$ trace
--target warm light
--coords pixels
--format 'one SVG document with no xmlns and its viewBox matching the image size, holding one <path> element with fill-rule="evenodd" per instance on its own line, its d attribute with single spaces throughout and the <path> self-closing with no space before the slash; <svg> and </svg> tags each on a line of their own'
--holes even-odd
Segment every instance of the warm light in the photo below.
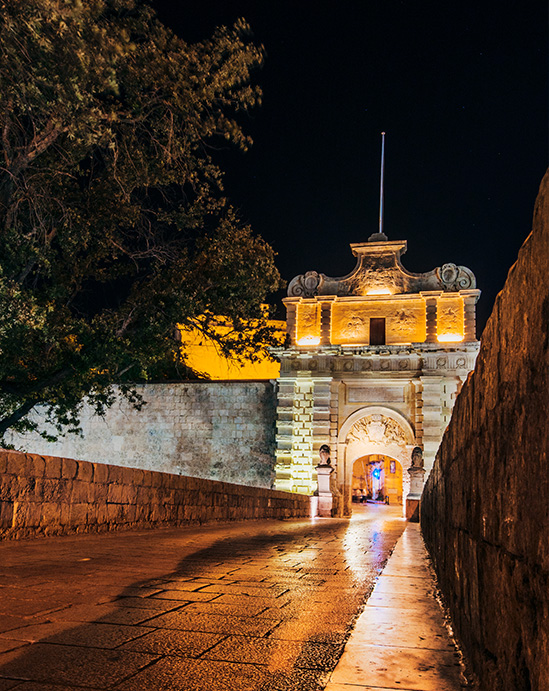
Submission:
<svg viewBox="0 0 549 691">
<path fill-rule="evenodd" d="M 456 342 L 463 341 L 463 335 L 454 333 L 447 333 L 445 334 L 441 334 L 437 336 L 437 340 L 440 342 Z"/>
<path fill-rule="evenodd" d="M 368 291 L 367 290 L 367 295 L 390 295 L 392 294 L 390 289 L 388 288 L 376 288 Z"/>
<path fill-rule="evenodd" d="M 314 336 L 307 336 L 300 338 L 297 342 L 298 345 L 319 345 L 320 343 L 320 337 Z"/>
<path fill-rule="evenodd" d="M 216 342 L 202 334 L 199 330 L 179 325 L 181 344 L 184 350 L 186 363 L 192 370 L 205 374 L 209 379 L 216 380 L 277 379 L 280 375 L 280 363 L 271 360 L 265 352 L 259 349 L 256 353 L 259 357 L 258 361 L 253 362 L 235 357 L 225 357 L 220 351 Z M 214 329 L 221 336 L 227 335 L 233 327 L 226 318 L 218 317 Z M 285 322 L 269 320 L 269 325 L 275 326 L 281 343 L 285 336 Z"/>
</svg>

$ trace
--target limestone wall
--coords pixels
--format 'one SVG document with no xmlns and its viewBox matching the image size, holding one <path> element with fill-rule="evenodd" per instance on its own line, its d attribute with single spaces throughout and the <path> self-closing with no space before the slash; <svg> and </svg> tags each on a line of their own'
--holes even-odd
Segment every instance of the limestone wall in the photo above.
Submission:
<svg viewBox="0 0 549 691">
<path fill-rule="evenodd" d="M 147 403 L 139 413 L 123 400 L 115 402 L 103 418 L 96 416 L 88 407 L 84 407 L 81 417 L 83 436 L 68 435 L 56 443 L 48 443 L 37 435 L 13 436 L 7 439 L 18 449 L 34 453 L 66 457 L 217 480 L 245 485 L 270 488 L 274 478 L 274 459 L 276 399 L 273 381 L 190 382 L 149 384 L 136 387 Z"/>
<path fill-rule="evenodd" d="M 460 394 L 423 494 L 421 523 L 457 633 L 485 691 L 548 691 L 547 665 L 549 660 L 549 402 L 548 365 L 549 303 L 549 172 L 543 180 L 534 215 L 533 231 L 526 240 L 498 298 L 482 338 L 482 344 L 476 367 Z"/>
<path fill-rule="evenodd" d="M 310 515 L 310 499 L 300 495 L 137 469 L 97 463 L 0 450 L 0 539 L 28 537 L 182 525 L 194 523 L 251 519 L 304 517 Z"/>
</svg>

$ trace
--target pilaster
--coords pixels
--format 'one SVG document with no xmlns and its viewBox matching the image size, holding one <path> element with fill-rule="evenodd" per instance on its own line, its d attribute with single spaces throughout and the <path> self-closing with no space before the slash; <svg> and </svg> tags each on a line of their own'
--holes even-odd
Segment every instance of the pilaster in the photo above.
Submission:
<svg viewBox="0 0 549 691">
<path fill-rule="evenodd" d="M 292 453 L 293 431 L 294 405 L 295 381 L 294 377 L 290 379 L 282 378 L 278 380 L 278 389 L 276 435 L 276 445 L 275 488 L 281 490 L 288 491 L 292 491 Z"/>
<path fill-rule="evenodd" d="M 472 295 L 468 294 L 463 296 L 464 306 L 464 342 L 472 342 L 476 340 L 476 310 L 475 305 L 478 298 L 478 294 Z M 478 293 L 478 291 L 474 292 Z"/>
<path fill-rule="evenodd" d="M 329 345 L 331 342 L 331 323 L 332 303 L 335 298 L 327 299 L 323 299 L 320 306 L 320 345 Z"/>
<path fill-rule="evenodd" d="M 297 333 L 297 306 L 300 298 L 287 298 L 282 301 L 284 302 L 286 309 L 286 329 L 292 345 L 296 345 Z"/>
<path fill-rule="evenodd" d="M 313 452 L 317 457 L 319 448 L 322 444 L 326 444 L 330 445 L 330 415 L 331 393 L 332 377 L 320 377 L 312 379 L 313 387 Z"/>
<path fill-rule="evenodd" d="M 422 400 L 423 404 L 422 408 L 423 424 L 423 449 L 425 464 L 425 468 L 428 474 L 433 465 L 436 454 L 441 441 L 444 428 L 442 418 L 443 401 L 442 398 L 442 388 L 443 378 L 438 376 L 420 376 L 422 387 Z"/>
<path fill-rule="evenodd" d="M 425 296 L 426 310 L 426 343 L 433 343 L 437 342 L 437 296 Z"/>
<path fill-rule="evenodd" d="M 412 382 L 414 393 L 414 419 L 415 441 L 416 444 L 422 447 L 423 443 L 424 425 L 423 418 L 423 386 L 421 378 L 414 378 Z"/>
</svg>

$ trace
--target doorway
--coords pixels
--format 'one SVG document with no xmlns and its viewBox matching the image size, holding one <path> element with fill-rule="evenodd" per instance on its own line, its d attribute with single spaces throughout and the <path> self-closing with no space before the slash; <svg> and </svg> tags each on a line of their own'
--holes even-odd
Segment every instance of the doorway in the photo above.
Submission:
<svg viewBox="0 0 549 691">
<path fill-rule="evenodd" d="M 382 503 L 392 505 L 402 505 L 403 501 L 402 472 L 402 465 L 398 460 L 382 454 L 371 454 L 357 459 L 353 465 L 352 488 L 351 492 L 353 504 L 362 504 L 367 502 Z"/>
</svg>

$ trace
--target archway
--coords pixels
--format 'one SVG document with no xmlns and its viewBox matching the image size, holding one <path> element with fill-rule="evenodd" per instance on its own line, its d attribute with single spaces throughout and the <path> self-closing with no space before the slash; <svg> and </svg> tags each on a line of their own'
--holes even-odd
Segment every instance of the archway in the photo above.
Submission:
<svg viewBox="0 0 549 691">
<path fill-rule="evenodd" d="M 409 491 L 409 476 L 406 470 L 411 466 L 411 454 L 415 444 L 415 435 L 411 424 L 401 413 L 384 406 L 367 406 L 351 414 L 341 427 L 338 440 L 338 458 L 344 462 L 338 461 L 338 482 L 340 491 L 343 495 L 343 507 L 345 515 L 350 515 L 352 511 L 353 472 L 356 460 L 372 456 L 388 457 L 389 469 L 391 460 L 399 463 L 402 491 L 398 485 L 396 497 L 401 496 L 403 504 Z M 398 467 L 395 463 L 395 476 Z"/>
<path fill-rule="evenodd" d="M 379 502 L 391 505 L 403 505 L 403 473 L 402 464 L 396 459 L 383 454 L 371 454 L 357 459 L 353 462 L 351 493 L 353 505 L 363 504 L 368 501 Z"/>
</svg>

